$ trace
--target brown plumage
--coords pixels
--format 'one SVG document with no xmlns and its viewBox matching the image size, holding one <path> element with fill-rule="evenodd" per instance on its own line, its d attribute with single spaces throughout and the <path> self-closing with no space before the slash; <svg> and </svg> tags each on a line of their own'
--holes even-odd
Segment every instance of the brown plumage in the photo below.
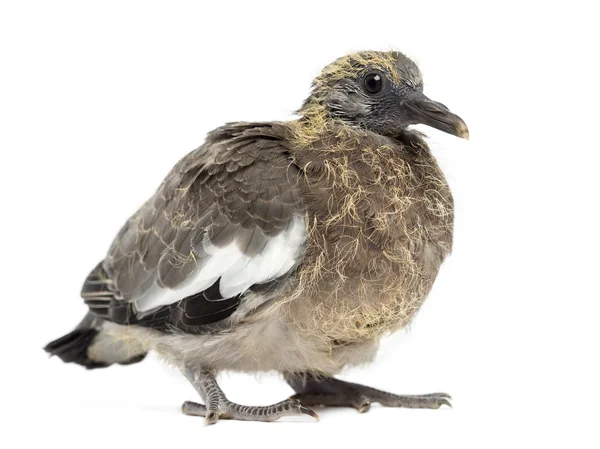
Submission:
<svg viewBox="0 0 600 449">
<path fill-rule="evenodd" d="M 427 147 L 417 134 L 406 132 L 394 139 L 353 131 L 349 136 L 317 141 L 309 146 L 309 151 L 302 150 L 294 154 L 306 174 L 301 186 L 308 214 L 309 239 L 303 263 L 299 270 L 299 285 L 294 290 L 294 297 L 306 296 L 311 299 L 309 308 L 302 300 L 293 302 L 298 315 L 307 314 L 316 319 L 320 336 L 333 341 L 351 342 L 374 338 L 408 324 L 429 291 L 442 261 L 452 248 L 453 202 L 447 183 Z"/>
<path fill-rule="evenodd" d="M 292 122 L 228 124 L 210 133 L 205 144 L 182 159 L 171 171 L 152 198 L 130 218 L 116 238 L 106 258 L 90 273 L 81 293 L 91 312 L 75 331 L 48 345 L 47 350 L 66 360 L 93 367 L 137 361 L 153 349 L 181 368 L 203 397 L 206 405 L 186 403 L 184 413 L 203 415 L 209 423 L 223 416 L 244 419 L 274 420 L 287 414 L 315 414 L 304 406 L 311 404 L 352 405 L 363 411 L 371 401 L 398 406 L 437 408 L 448 401 L 447 395 L 397 396 L 330 378 L 344 366 L 371 360 L 381 336 L 408 324 L 425 299 L 452 244 L 453 202 L 447 183 L 422 136 L 406 129 L 412 123 L 425 123 L 461 137 L 469 136 L 464 121 L 423 95 L 420 71 L 408 58 L 397 52 L 363 52 L 343 57 L 326 68 L 313 84 L 313 92 L 299 111 L 301 118 Z M 221 370 L 281 371 L 304 404 L 291 400 L 267 407 L 242 408 L 227 401 L 214 380 L 214 374 Z"/>
</svg>

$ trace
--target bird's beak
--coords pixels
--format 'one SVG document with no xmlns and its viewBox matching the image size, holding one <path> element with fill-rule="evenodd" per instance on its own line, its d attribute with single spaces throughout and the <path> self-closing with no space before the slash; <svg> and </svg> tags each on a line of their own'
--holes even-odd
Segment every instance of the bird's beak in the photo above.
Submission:
<svg viewBox="0 0 600 449">
<path fill-rule="evenodd" d="M 458 116 L 449 111 L 447 107 L 440 103 L 431 100 L 421 93 L 418 97 L 405 101 L 403 106 L 407 109 L 411 120 L 415 124 L 424 124 L 433 127 L 442 131 L 462 138 L 469 139 L 469 131 L 464 121 Z"/>
</svg>

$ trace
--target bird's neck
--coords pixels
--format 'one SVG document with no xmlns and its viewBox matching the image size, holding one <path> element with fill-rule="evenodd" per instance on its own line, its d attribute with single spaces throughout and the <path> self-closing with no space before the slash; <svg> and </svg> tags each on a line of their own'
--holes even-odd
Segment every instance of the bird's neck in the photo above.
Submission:
<svg viewBox="0 0 600 449">
<path fill-rule="evenodd" d="M 386 133 L 376 133 L 361 127 L 354 123 L 335 117 L 330 116 L 321 104 L 306 103 L 298 112 L 302 116 L 294 121 L 288 122 L 292 133 L 292 139 L 297 146 L 308 148 L 314 147 L 313 143 L 327 141 L 333 139 L 338 140 L 359 141 L 366 138 L 377 140 L 384 139 L 391 139 L 408 148 L 414 148 L 428 152 L 429 150 L 420 133 L 403 128 L 392 130 Z"/>
<path fill-rule="evenodd" d="M 298 147 L 309 148 L 313 147 L 314 143 L 326 141 L 333 139 L 339 140 L 349 139 L 364 138 L 368 133 L 366 130 L 337 118 L 333 118 L 320 109 L 315 109 L 306 111 L 302 117 L 297 120 L 289 122 L 289 127 L 292 133 L 291 139 Z"/>
</svg>

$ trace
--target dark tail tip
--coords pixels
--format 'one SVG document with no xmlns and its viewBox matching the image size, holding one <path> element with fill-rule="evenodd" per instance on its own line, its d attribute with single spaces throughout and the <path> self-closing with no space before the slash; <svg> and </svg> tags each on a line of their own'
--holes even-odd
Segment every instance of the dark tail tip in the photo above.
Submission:
<svg viewBox="0 0 600 449">
<path fill-rule="evenodd" d="M 90 328 L 85 329 L 76 329 L 69 333 L 47 344 L 44 350 L 50 354 L 58 356 L 62 360 L 67 363 L 75 363 L 84 366 L 89 369 L 108 367 L 108 364 L 93 361 L 88 358 L 87 350 L 98 333 L 98 329 Z"/>
</svg>

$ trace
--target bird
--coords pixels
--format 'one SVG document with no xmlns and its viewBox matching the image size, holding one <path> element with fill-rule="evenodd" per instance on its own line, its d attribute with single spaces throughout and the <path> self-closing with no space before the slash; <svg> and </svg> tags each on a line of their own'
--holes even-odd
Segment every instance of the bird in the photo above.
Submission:
<svg viewBox="0 0 600 449">
<path fill-rule="evenodd" d="M 441 266 L 452 249 L 454 203 L 450 188 L 422 133 L 411 127 L 419 123 L 468 140 L 469 132 L 465 122 L 445 106 L 424 96 L 422 72 L 413 61 L 399 51 L 358 51 L 336 59 L 319 73 L 293 121 L 228 123 L 208 133 L 203 144 L 182 158 L 171 170 L 152 197 L 126 221 L 101 262 L 88 274 L 80 294 L 89 310 L 74 330 L 44 347 L 49 354 L 90 369 L 140 362 L 151 351 L 180 370 L 197 392 L 202 402 L 186 401 L 182 407 L 183 414 L 203 417 L 207 425 L 222 419 L 272 422 L 285 416 L 307 415 L 317 419 L 316 406 L 343 406 L 366 412 L 373 402 L 390 407 L 431 408 L 451 405 L 451 397 L 445 393 L 398 395 L 336 378 L 343 368 L 372 362 L 382 337 L 407 327 L 427 297 Z M 222 371 L 255 373 L 278 372 L 296 394 L 269 406 L 247 406 L 231 402 L 216 381 Z"/>
</svg>

